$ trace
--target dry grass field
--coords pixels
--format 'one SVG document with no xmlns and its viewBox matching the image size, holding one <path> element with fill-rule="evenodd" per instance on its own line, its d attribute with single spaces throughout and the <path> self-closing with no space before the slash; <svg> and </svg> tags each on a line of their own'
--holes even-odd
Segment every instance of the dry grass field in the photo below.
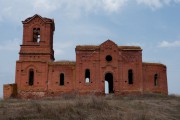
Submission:
<svg viewBox="0 0 180 120">
<path fill-rule="evenodd" d="M 0 120 L 180 120 L 180 97 L 173 95 L 168 96 L 156 95 L 131 96 L 116 96 L 112 95 L 104 96 L 95 96 L 91 95 L 85 96 L 78 96 L 73 94 L 71 95 L 64 95 L 60 97 L 52 98 L 46 98 L 39 100 L 24 100 L 18 99 L 0 100 Z"/>
</svg>

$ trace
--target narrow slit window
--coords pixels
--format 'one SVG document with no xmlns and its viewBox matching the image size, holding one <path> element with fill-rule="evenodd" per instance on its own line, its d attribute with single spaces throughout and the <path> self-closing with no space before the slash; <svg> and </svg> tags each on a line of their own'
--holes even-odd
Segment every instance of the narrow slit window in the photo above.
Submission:
<svg viewBox="0 0 180 120">
<path fill-rule="evenodd" d="M 158 74 L 155 74 L 154 77 L 154 86 L 157 86 L 158 84 Z"/>
<path fill-rule="evenodd" d="M 40 28 L 34 28 L 33 31 L 33 42 L 40 42 Z"/>
<path fill-rule="evenodd" d="M 60 84 L 58 85 L 63 86 L 64 84 L 64 74 L 62 72 L 60 75 Z"/>
<path fill-rule="evenodd" d="M 29 84 L 31 87 L 34 83 L 34 71 L 31 69 L 29 72 Z"/>
<path fill-rule="evenodd" d="M 90 71 L 91 70 L 87 69 L 85 71 L 85 82 L 88 83 L 90 82 Z"/>
<path fill-rule="evenodd" d="M 129 70 L 128 71 L 128 82 L 129 84 L 133 84 L 133 70 L 131 69 Z"/>
</svg>

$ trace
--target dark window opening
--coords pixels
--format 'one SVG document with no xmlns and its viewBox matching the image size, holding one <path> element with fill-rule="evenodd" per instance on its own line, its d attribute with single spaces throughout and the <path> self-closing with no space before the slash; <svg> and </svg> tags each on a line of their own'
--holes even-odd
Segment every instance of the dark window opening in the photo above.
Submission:
<svg viewBox="0 0 180 120">
<path fill-rule="evenodd" d="M 129 71 L 128 69 L 128 82 L 129 84 L 133 84 L 133 72 L 131 68 Z"/>
<path fill-rule="evenodd" d="M 60 75 L 60 86 L 63 86 L 64 84 L 64 74 L 62 72 Z"/>
<path fill-rule="evenodd" d="M 34 28 L 33 31 L 33 42 L 40 42 L 40 28 Z"/>
<path fill-rule="evenodd" d="M 91 70 L 87 69 L 85 71 L 85 82 L 88 83 L 90 82 L 90 71 Z"/>
<path fill-rule="evenodd" d="M 158 84 L 158 74 L 155 74 L 154 77 L 154 86 L 157 86 Z"/>
<path fill-rule="evenodd" d="M 110 62 L 111 60 L 112 62 L 112 56 L 108 55 L 106 57 L 106 61 Z"/>
<path fill-rule="evenodd" d="M 29 72 L 29 84 L 31 87 L 34 83 L 34 71 L 31 69 Z"/>
<path fill-rule="evenodd" d="M 105 76 L 105 81 L 108 81 L 106 82 L 105 83 L 105 87 L 107 83 L 108 88 L 104 88 L 109 90 L 108 91 L 106 94 L 110 93 L 114 93 L 113 82 L 113 75 L 111 73 L 107 73 Z"/>
</svg>

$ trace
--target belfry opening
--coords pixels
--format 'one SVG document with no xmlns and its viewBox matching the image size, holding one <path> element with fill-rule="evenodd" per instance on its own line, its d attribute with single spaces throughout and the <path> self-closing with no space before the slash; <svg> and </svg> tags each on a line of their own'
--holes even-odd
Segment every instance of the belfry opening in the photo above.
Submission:
<svg viewBox="0 0 180 120">
<path fill-rule="evenodd" d="M 113 82 L 113 75 L 110 73 L 106 73 L 105 76 L 105 82 L 106 80 L 105 85 L 105 89 L 107 89 L 107 92 L 104 92 L 107 94 L 114 93 Z"/>
</svg>

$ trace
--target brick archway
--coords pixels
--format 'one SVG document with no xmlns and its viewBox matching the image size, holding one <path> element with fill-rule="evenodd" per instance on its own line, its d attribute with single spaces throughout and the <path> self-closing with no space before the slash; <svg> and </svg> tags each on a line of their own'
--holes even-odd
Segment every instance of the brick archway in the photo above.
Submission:
<svg viewBox="0 0 180 120">
<path fill-rule="evenodd" d="M 109 82 L 108 83 L 108 87 L 107 85 L 108 88 L 108 90 L 109 92 L 107 93 L 114 93 L 114 89 L 113 80 L 113 74 L 108 72 L 108 73 L 105 74 L 105 81 Z M 105 87 L 106 87 L 106 86 L 105 85 Z"/>
</svg>

